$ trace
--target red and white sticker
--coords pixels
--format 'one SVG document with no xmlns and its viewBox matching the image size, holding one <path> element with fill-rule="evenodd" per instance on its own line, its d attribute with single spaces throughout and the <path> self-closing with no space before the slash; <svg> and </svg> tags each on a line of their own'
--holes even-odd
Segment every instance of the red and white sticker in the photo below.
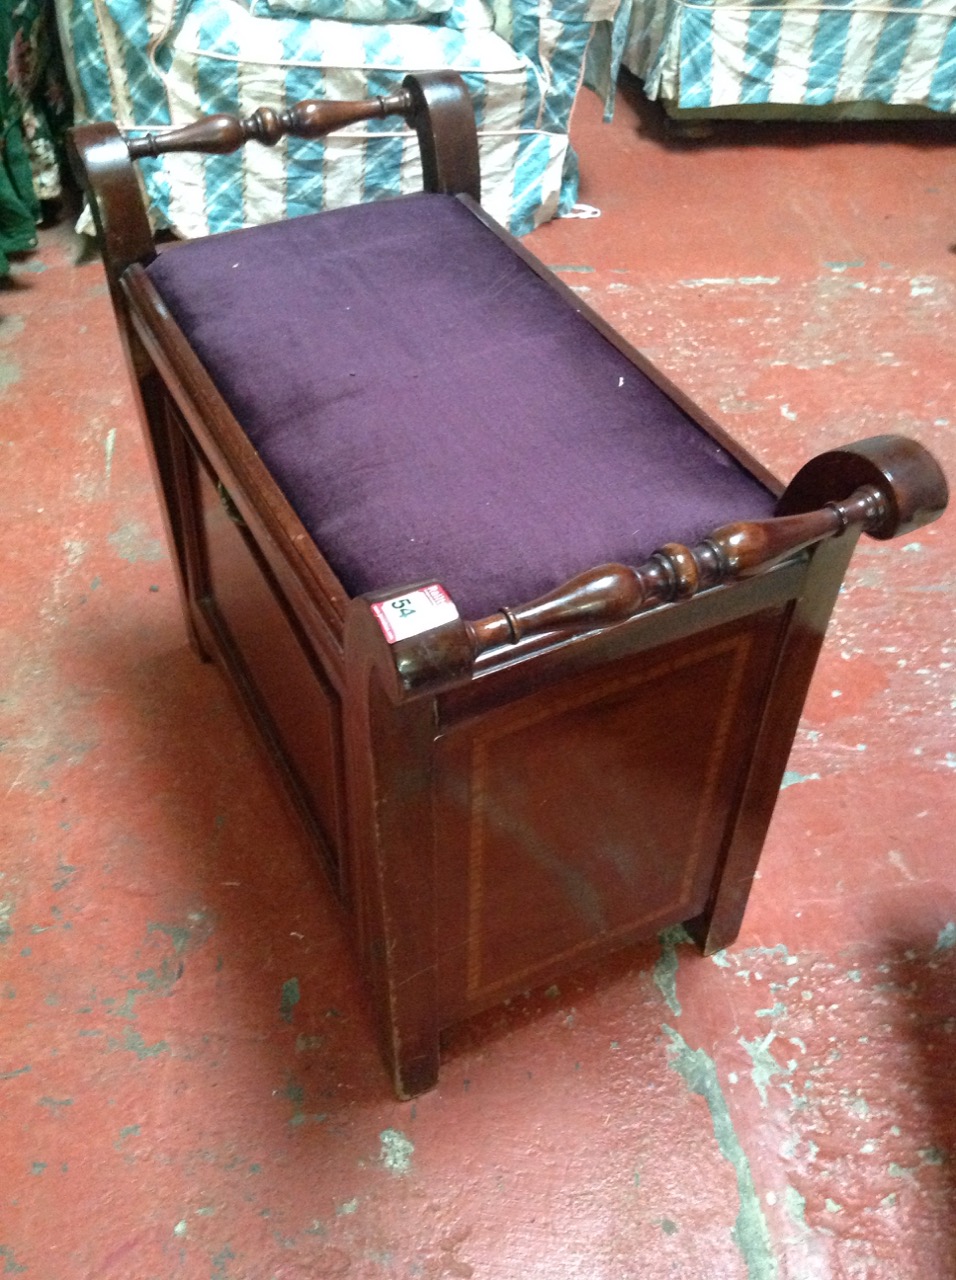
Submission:
<svg viewBox="0 0 956 1280">
<path fill-rule="evenodd" d="M 401 596 L 372 604 L 371 608 L 389 644 L 418 635 L 458 619 L 459 612 L 441 584 L 432 584 L 423 588 L 412 590 Z"/>
</svg>

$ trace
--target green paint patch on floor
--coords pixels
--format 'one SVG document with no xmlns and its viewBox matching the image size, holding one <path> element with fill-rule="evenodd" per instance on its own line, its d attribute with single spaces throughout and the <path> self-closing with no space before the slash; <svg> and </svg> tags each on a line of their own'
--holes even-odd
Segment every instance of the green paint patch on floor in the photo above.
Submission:
<svg viewBox="0 0 956 1280">
<path fill-rule="evenodd" d="M 161 1040 L 151 1044 L 147 1044 L 142 1035 L 131 1028 L 127 1028 L 122 1039 L 118 1040 L 111 1038 L 108 1042 L 109 1048 L 113 1050 L 124 1050 L 134 1053 L 139 1060 L 143 1061 L 160 1055 L 169 1051 L 170 1046 L 167 1041 Z"/>
<path fill-rule="evenodd" d="M 772 1007 L 755 1010 L 755 1016 L 759 1018 L 779 1018 L 787 1015 L 787 1006 L 778 1000 Z"/>
<path fill-rule="evenodd" d="M 672 1042 L 669 1047 L 670 1065 L 682 1077 L 690 1090 L 703 1098 L 708 1105 L 719 1150 L 735 1171 L 739 1200 L 739 1210 L 732 1233 L 746 1265 L 748 1280 L 776 1280 L 779 1273 L 770 1235 L 745 1153 L 736 1134 L 728 1106 L 720 1086 L 714 1061 L 703 1049 L 692 1050 L 677 1032 L 665 1025 L 663 1029 Z"/>
<path fill-rule="evenodd" d="M 776 1038 L 776 1033 L 772 1030 L 764 1037 L 749 1041 L 741 1036 L 739 1043 L 748 1053 L 752 1062 L 751 1076 L 760 1096 L 762 1105 L 767 1104 L 767 1090 L 772 1080 L 779 1075 L 790 1076 L 790 1068 L 781 1066 L 770 1051 L 770 1046 Z"/>
<path fill-rule="evenodd" d="M 212 1265 L 211 1280 L 225 1280 L 229 1275 L 228 1264 L 236 1258 L 234 1251 L 227 1245 L 216 1254 L 212 1259 Z"/>
<path fill-rule="evenodd" d="M 299 1003 L 301 996 L 299 980 L 294 977 L 283 983 L 280 998 L 280 1018 L 287 1023 L 291 1023 L 295 1006 Z"/>
<path fill-rule="evenodd" d="M 379 1159 L 384 1168 L 395 1175 L 403 1176 L 409 1173 L 411 1169 L 411 1158 L 414 1151 L 414 1145 L 408 1137 L 400 1131 L 391 1128 L 383 1130 L 380 1134 L 381 1149 Z"/>
<path fill-rule="evenodd" d="M 799 1226 L 806 1227 L 806 1198 L 795 1188 L 788 1183 L 784 1195 L 784 1203 L 788 1214 L 793 1222 Z"/>
<path fill-rule="evenodd" d="M 136 1019 L 135 1002 L 142 993 L 134 989 L 129 989 L 123 1002 L 119 1004 L 112 998 L 104 999 L 104 1005 L 108 1008 L 111 1015 L 117 1017 L 124 1018 L 132 1021 Z"/>
<path fill-rule="evenodd" d="M 0 393 L 11 387 L 15 386 L 23 378 L 22 367 L 18 362 L 7 356 L 0 355 Z"/>
<path fill-rule="evenodd" d="M 661 947 L 661 955 L 655 966 L 653 973 L 653 980 L 671 1012 L 679 1017 L 683 1011 L 676 992 L 676 979 L 679 963 L 677 947 L 692 942 L 682 925 L 676 925 L 662 931 L 658 936 Z"/>
<path fill-rule="evenodd" d="M 292 1113 L 287 1120 L 290 1127 L 295 1128 L 310 1124 L 325 1124 L 329 1119 L 328 1113 L 310 1113 L 305 1110 L 306 1092 L 305 1088 L 299 1080 L 291 1073 L 287 1073 L 286 1083 L 282 1089 L 276 1090 L 274 1096 L 284 1098 L 292 1104 Z"/>
<path fill-rule="evenodd" d="M 295 1077 L 290 1075 L 287 1080 L 286 1084 L 276 1095 L 285 1098 L 299 1109 L 305 1101 L 305 1092 L 304 1087 Z"/>
<path fill-rule="evenodd" d="M 148 934 L 159 933 L 169 938 L 176 954 L 182 954 L 196 947 L 206 941 L 213 931 L 214 927 L 212 920 L 202 911 L 193 911 L 187 917 L 185 923 L 150 922 L 147 927 Z"/>
<path fill-rule="evenodd" d="M 820 780 L 820 774 L 816 773 L 806 774 L 802 774 L 794 770 L 787 770 L 784 774 L 783 778 L 781 782 L 780 790 L 793 786 L 816 780 Z"/>
<path fill-rule="evenodd" d="M 13 933 L 12 917 L 15 908 L 13 902 L 5 899 L 0 901 L 0 946 L 8 942 Z"/>
<path fill-rule="evenodd" d="M 939 1148 L 935 1147 L 920 1149 L 917 1153 L 923 1163 L 934 1166 L 941 1166 L 949 1162 L 949 1157 L 947 1153 Z"/>
<path fill-rule="evenodd" d="M 137 972 L 137 980 L 142 983 L 147 993 L 167 996 L 183 973 L 183 964 L 175 965 L 165 956 L 158 968 L 150 968 Z M 134 994 L 140 995 L 144 993 L 140 991 Z M 134 993 L 134 988 L 129 994 Z"/>
<path fill-rule="evenodd" d="M 0 346 L 10 343 L 24 331 L 25 321 L 21 315 L 0 316 Z"/>
<path fill-rule="evenodd" d="M 80 868 L 64 863 L 62 859 L 58 859 L 57 871 L 59 874 L 60 878 L 53 882 L 53 892 L 60 892 L 69 885 L 72 879 Z M 84 754 L 91 748 L 92 744 L 89 745 L 83 744 L 85 748 Z"/>
<path fill-rule="evenodd" d="M 108 535 L 107 540 L 121 558 L 131 563 L 164 561 L 166 555 L 163 545 L 159 540 L 151 536 L 146 526 L 139 521 L 134 520 L 126 523 Z"/>
<path fill-rule="evenodd" d="M 27 1266 L 18 1262 L 15 1256 L 14 1250 L 10 1246 L 0 1245 L 0 1261 L 4 1263 L 2 1274 L 7 1275 L 23 1273 L 28 1270 Z"/>
</svg>

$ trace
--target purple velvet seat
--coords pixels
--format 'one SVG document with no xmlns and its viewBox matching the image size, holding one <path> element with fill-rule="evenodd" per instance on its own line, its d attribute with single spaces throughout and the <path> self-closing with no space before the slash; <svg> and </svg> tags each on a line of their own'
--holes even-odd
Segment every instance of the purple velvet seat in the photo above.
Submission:
<svg viewBox="0 0 956 1280">
<path fill-rule="evenodd" d="M 465 616 L 476 618 L 542 593 L 587 567 L 614 560 L 637 564 L 664 542 L 693 542 L 724 522 L 771 515 L 774 498 L 452 196 L 425 194 L 249 229 L 171 247 L 148 268 L 153 282 L 278 483 L 346 589 L 353 595 L 433 577 L 445 584 Z"/>
</svg>

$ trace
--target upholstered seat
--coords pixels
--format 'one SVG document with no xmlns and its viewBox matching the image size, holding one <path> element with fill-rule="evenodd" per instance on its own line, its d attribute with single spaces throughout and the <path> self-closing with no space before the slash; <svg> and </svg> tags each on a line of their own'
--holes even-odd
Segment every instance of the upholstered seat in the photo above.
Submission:
<svg viewBox="0 0 956 1280">
<path fill-rule="evenodd" d="M 454 196 L 423 194 L 185 243 L 160 255 L 148 269 L 152 281 L 291 504 L 351 596 L 437 575 L 470 618 L 533 597 L 602 560 L 639 563 L 663 543 L 676 539 L 692 544 L 724 522 L 772 515 L 774 497 Z"/>
</svg>

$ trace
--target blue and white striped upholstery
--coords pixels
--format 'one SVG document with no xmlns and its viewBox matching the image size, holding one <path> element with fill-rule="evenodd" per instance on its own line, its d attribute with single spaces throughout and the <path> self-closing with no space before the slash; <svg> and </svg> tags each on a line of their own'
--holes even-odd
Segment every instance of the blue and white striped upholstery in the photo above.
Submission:
<svg viewBox="0 0 956 1280">
<path fill-rule="evenodd" d="M 739 0 L 633 0 L 624 64 L 644 81 L 648 95 L 678 109 L 793 103 L 815 108 L 857 102 L 926 107 L 941 112 L 956 112 L 956 7 L 951 0 L 827 0 L 823 3 L 789 0 L 773 3 L 746 3 Z"/>
<path fill-rule="evenodd" d="M 301 16 L 350 22 L 366 22 L 383 23 L 428 21 L 437 15 L 446 13 L 451 8 L 451 0 L 250 0 L 249 10 L 262 16 L 279 15 Z"/>
<path fill-rule="evenodd" d="M 181 125 L 211 111 L 247 114 L 260 105 L 285 106 L 303 98 L 357 98 L 393 91 L 407 72 L 451 67 L 462 74 L 476 108 L 484 204 L 492 215 L 520 235 L 575 203 L 578 165 L 567 140 L 570 114 L 594 31 L 612 27 L 619 0 L 453 0 L 451 10 L 429 22 L 368 24 L 266 13 L 262 0 L 57 0 L 81 119 L 114 119 L 123 126 Z M 320 143 L 288 139 L 271 149 L 252 143 L 234 156 L 170 156 L 142 165 L 154 220 L 188 237 L 421 189 L 416 136 L 392 119 L 352 127 Z"/>
</svg>

